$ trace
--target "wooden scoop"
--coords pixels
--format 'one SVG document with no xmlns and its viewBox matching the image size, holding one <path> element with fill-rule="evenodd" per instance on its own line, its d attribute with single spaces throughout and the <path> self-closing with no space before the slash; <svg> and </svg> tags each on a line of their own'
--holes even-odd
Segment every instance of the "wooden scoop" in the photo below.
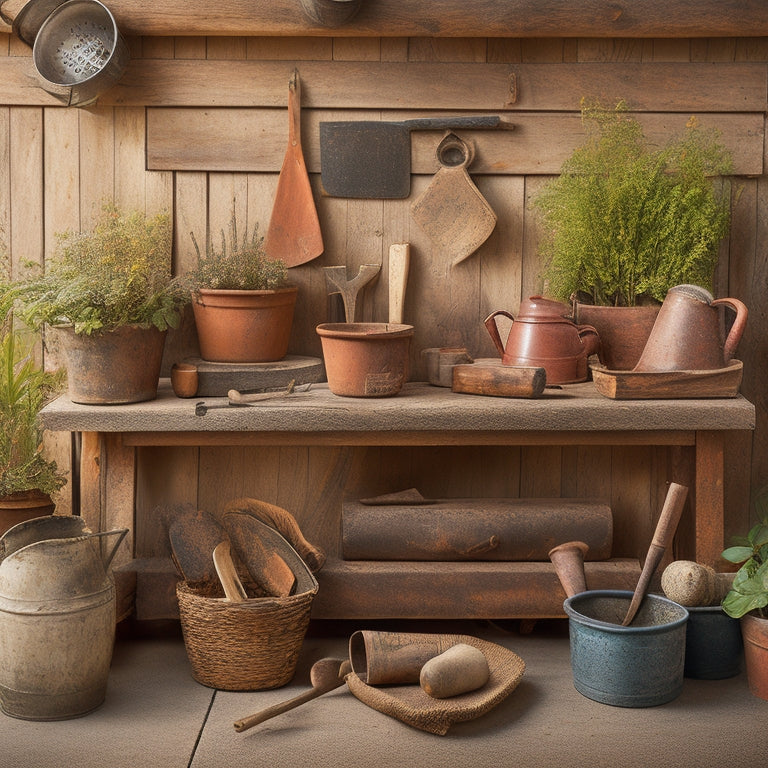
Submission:
<svg viewBox="0 0 768 768">
<path fill-rule="evenodd" d="M 621 626 L 628 626 L 634 618 L 643 600 L 650 581 L 665 551 L 671 544 L 679 522 L 688 492 L 688 487 L 671 482 L 664 504 L 647 556 L 627 613 Z"/>
<path fill-rule="evenodd" d="M 313 687 L 304 693 L 291 699 L 265 709 L 259 712 L 235 722 L 234 727 L 237 732 L 242 732 L 277 715 L 284 713 L 341 686 L 345 681 L 345 677 L 352 671 L 350 661 L 334 658 L 323 658 L 313 664 L 310 673 L 310 679 Z"/>
<path fill-rule="evenodd" d="M 298 70 L 294 70 L 289 86 L 288 104 L 289 118 L 289 142 L 279 176 L 275 198 L 268 228 L 264 242 L 264 250 L 271 259 L 280 259 L 290 268 L 307 262 L 322 254 L 324 248 L 321 229 L 301 145 L 300 118 L 300 82 Z"/>
<path fill-rule="evenodd" d="M 244 588 L 235 569 L 234 563 L 231 557 L 229 541 L 222 541 L 213 549 L 213 560 L 217 574 L 222 585 L 227 600 L 231 602 L 243 602 L 247 596 Z"/>
</svg>

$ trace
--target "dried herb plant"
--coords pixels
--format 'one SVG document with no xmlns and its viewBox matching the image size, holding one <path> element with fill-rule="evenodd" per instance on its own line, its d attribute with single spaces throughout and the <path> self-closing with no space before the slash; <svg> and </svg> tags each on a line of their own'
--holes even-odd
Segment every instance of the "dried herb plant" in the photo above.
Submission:
<svg viewBox="0 0 768 768">
<path fill-rule="evenodd" d="M 228 237 L 222 229 L 219 249 L 209 239 L 203 254 L 193 233 L 190 233 L 198 258 L 197 267 L 187 276 L 191 289 L 262 290 L 272 290 L 284 287 L 287 283 L 287 271 L 283 261 L 269 259 L 264 251 L 263 242 L 264 238 L 260 235 L 258 225 L 254 227 L 249 235 L 247 229 L 239 239 L 236 220 L 233 214 L 230 224 Z"/>
<path fill-rule="evenodd" d="M 545 232 L 542 247 L 549 294 L 566 301 L 573 295 L 595 304 L 629 306 L 663 300 L 669 288 L 684 282 L 711 288 L 720 243 L 730 229 L 730 185 L 726 177 L 732 170 L 731 158 L 714 131 L 702 130 L 695 118 L 690 119 L 683 134 L 662 147 L 651 147 L 638 121 L 630 115 L 626 104 L 622 101 L 613 109 L 582 105 L 582 117 L 589 136 L 564 165 L 560 176 L 544 188 L 535 203 L 544 216 Z"/>
</svg>

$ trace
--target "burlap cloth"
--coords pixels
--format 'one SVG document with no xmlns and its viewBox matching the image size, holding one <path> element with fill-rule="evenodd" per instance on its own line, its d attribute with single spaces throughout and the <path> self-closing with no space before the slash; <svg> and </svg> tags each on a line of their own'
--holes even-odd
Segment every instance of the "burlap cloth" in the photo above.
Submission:
<svg viewBox="0 0 768 768">
<path fill-rule="evenodd" d="M 489 665 L 490 679 L 481 689 L 447 699 L 437 699 L 430 696 L 417 684 L 373 687 L 363 682 L 357 674 L 351 672 L 346 678 L 347 687 L 359 700 L 378 711 L 398 719 L 418 729 L 439 735 L 445 735 L 453 723 L 471 720 L 483 715 L 504 700 L 518 685 L 525 670 L 525 662 L 513 652 L 497 644 L 470 636 L 445 634 L 438 636 L 446 648 L 459 643 L 475 646 L 483 652 Z M 415 642 L 424 635 L 413 632 Z"/>
</svg>

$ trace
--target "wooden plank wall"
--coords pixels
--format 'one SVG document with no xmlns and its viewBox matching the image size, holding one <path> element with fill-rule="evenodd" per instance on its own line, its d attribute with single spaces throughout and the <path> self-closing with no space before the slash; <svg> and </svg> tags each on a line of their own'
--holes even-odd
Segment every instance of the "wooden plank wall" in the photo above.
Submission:
<svg viewBox="0 0 768 768">
<path fill-rule="evenodd" d="M 493 309 L 517 310 L 521 299 L 543 290 L 537 251 L 538 228 L 531 201 L 579 138 L 578 110 L 582 96 L 630 100 L 652 135 L 662 138 L 692 115 L 720 128 L 737 161 L 732 235 L 723 246 L 716 293 L 745 300 L 752 314 L 739 354 L 745 363 L 744 394 L 758 406 L 758 428 L 753 441 L 734 437 L 730 445 L 726 511 L 729 533 L 746 525 L 748 488 L 768 481 L 768 403 L 762 386 L 768 331 L 768 181 L 764 172 L 768 38 L 691 39 L 312 37 L 130 37 L 132 60 L 124 79 L 91 109 L 64 109 L 34 84 L 29 48 L 9 35 L 0 35 L 0 222 L 17 274 L 24 258 L 42 262 L 50 256 L 56 231 L 88 225 L 103 197 L 151 212 L 169 210 L 175 220 L 175 269 L 181 273 L 195 264 L 190 230 L 200 239 L 227 226 L 233 206 L 241 223 L 267 225 L 287 133 L 287 82 L 294 65 L 303 73 L 303 135 L 326 246 L 324 256 L 291 272 L 301 289 L 291 352 L 320 355 L 314 326 L 327 318 L 327 300 L 321 266 L 345 264 L 353 274 L 362 263 L 382 264 L 381 276 L 363 296 L 362 319 L 384 320 L 387 306 L 386 258 L 391 242 L 411 242 L 412 264 L 404 316 L 416 326 L 413 366 L 416 378 L 424 378 L 417 351 L 428 346 L 463 345 L 477 357 L 494 353 L 481 321 Z M 615 555 L 645 551 L 671 463 L 681 459 L 660 448 L 526 447 L 522 448 L 217 448 L 141 449 L 139 457 L 136 556 L 167 555 L 166 520 L 155 512 L 160 506 L 187 503 L 213 510 L 233 496 L 252 495 L 280 504 L 296 514 L 309 537 L 336 552 L 341 499 L 417 486 L 427 496 L 596 496 L 610 499 L 616 516 Z M 426 188 L 435 169 L 433 153 L 440 134 L 414 135 L 414 176 L 409 200 L 346 200 L 321 195 L 317 123 L 322 119 L 390 119 L 460 111 L 498 113 L 517 127 L 511 133 L 472 133 L 478 149 L 474 180 L 498 215 L 498 227 L 480 251 L 452 270 L 410 219 L 409 204 Z M 195 349 L 190 323 L 170 343 L 165 366 Z M 65 462 L 69 440 L 61 439 L 57 451 Z"/>
</svg>

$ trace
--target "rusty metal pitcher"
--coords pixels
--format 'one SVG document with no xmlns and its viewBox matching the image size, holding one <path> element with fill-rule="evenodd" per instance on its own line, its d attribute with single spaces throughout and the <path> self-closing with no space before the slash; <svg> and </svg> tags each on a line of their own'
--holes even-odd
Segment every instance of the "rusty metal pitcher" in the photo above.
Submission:
<svg viewBox="0 0 768 768">
<path fill-rule="evenodd" d="M 587 377 L 587 357 L 599 351 L 599 336 L 594 327 L 586 325 L 578 326 L 565 317 L 570 311 L 570 307 L 560 302 L 539 296 L 532 296 L 521 303 L 517 318 L 505 310 L 496 310 L 483 321 L 505 365 L 544 367 L 546 374 L 546 385 L 552 385 L 585 381 Z M 502 343 L 496 319 L 500 314 L 513 321 L 505 345 Z"/>
<path fill-rule="evenodd" d="M 716 370 L 726 366 L 735 353 L 746 324 L 748 312 L 746 306 L 739 300 L 732 298 L 714 299 L 708 291 L 698 286 L 685 284 L 673 287 L 668 291 L 642 354 L 634 370 L 649 372 L 692 370 Z M 729 307 L 736 315 L 730 330 L 725 335 L 722 308 Z"/>
<path fill-rule="evenodd" d="M 0 705 L 4 713 L 17 718 L 33 720 L 58 720 L 80 716 L 98 707 L 104 701 L 113 648 L 115 628 L 115 588 L 108 566 L 128 529 L 120 529 L 102 533 L 90 533 L 80 518 L 69 516 L 46 516 L 22 523 L 9 530 L 0 540 L 0 656 Z"/>
</svg>

